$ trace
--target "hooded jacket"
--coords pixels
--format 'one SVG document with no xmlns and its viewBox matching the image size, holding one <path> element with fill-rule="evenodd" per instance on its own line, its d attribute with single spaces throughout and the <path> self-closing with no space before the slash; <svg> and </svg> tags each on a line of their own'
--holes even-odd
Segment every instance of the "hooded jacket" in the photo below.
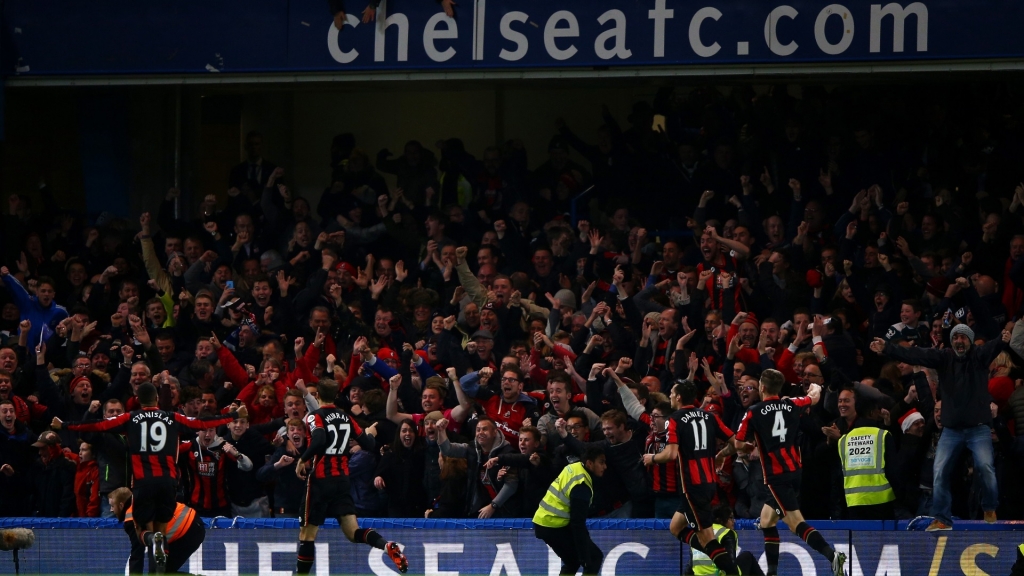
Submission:
<svg viewBox="0 0 1024 576">
<path fill-rule="evenodd" d="M 100 517 L 99 468 L 96 459 L 85 462 L 80 462 L 77 467 L 74 484 L 74 489 L 76 501 L 77 517 Z"/>
<path fill-rule="evenodd" d="M 515 452 L 513 448 L 505 439 L 503 435 L 498 434 L 494 445 L 486 454 L 475 439 L 472 444 L 452 443 L 446 437 L 443 442 L 439 442 L 440 451 L 447 457 L 462 458 L 467 459 L 467 468 L 466 517 L 475 517 L 482 507 L 492 503 L 498 508 L 497 517 L 515 517 L 517 511 L 506 508 L 517 491 L 519 480 L 514 475 L 508 474 L 500 481 L 497 477 L 502 467 L 495 466 L 488 470 L 483 466 L 488 459 Z"/>
</svg>

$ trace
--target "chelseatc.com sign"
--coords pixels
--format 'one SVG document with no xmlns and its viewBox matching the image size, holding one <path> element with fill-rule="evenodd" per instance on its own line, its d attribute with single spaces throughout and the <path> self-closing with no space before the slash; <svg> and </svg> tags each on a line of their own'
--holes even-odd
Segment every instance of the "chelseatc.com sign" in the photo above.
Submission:
<svg viewBox="0 0 1024 576">
<path fill-rule="evenodd" d="M 825 530 L 821 533 L 850 559 L 847 570 L 853 576 L 914 576 L 959 574 L 1008 575 L 1022 537 L 1019 532 L 926 532 Z M 402 543 L 410 565 L 409 573 L 430 576 L 555 576 L 561 567 L 557 557 L 529 530 L 379 529 L 384 536 Z M 288 576 L 294 568 L 297 543 L 296 529 L 208 529 L 205 543 L 183 569 L 208 576 Z M 35 547 L 21 552 L 22 574 L 125 574 L 129 550 L 127 537 L 120 528 L 108 529 L 37 529 Z M 689 562 L 688 551 L 665 530 L 591 530 L 591 536 L 606 555 L 600 576 L 639 576 L 678 575 Z M 382 551 L 349 543 L 337 528 L 320 531 L 314 575 L 337 574 L 399 576 Z M 780 575 L 809 576 L 828 573 L 829 568 L 824 559 L 787 531 L 782 536 Z M 764 565 L 762 536 L 758 530 L 739 531 L 741 548 L 752 552 Z M 0 557 L 0 572 L 13 573 L 9 555 Z"/>
<path fill-rule="evenodd" d="M 502 68 L 645 66 L 724 64 L 891 61 L 896 60 L 1018 58 L 1024 55 L 1024 41 L 1017 28 L 1024 19 L 1024 3 L 1007 0 L 829 1 L 692 0 L 459 0 L 455 18 L 446 17 L 435 0 L 384 0 L 374 22 L 364 23 L 359 19 L 365 0 L 347 0 L 348 20 L 341 31 L 333 26 L 327 0 L 109 0 L 102 2 L 68 2 L 61 0 L 7 0 L 4 4 L 5 33 L 4 75 L 18 70 L 21 75 L 205 73 Z"/>
</svg>

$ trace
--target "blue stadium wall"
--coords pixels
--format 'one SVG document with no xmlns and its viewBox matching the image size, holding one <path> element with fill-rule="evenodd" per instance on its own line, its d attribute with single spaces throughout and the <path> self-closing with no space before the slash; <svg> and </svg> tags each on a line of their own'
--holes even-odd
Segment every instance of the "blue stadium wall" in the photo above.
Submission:
<svg viewBox="0 0 1024 576">
<path fill-rule="evenodd" d="M 957 531 L 936 533 L 905 530 L 905 524 L 874 522 L 814 522 L 825 537 L 850 558 L 850 576 L 883 576 L 1008 575 L 1015 558 L 1017 546 L 1024 540 L 1024 526 L 1008 523 L 993 527 L 977 523 L 961 523 Z M 557 575 L 559 560 L 534 536 L 527 521 L 470 521 L 368 520 L 360 525 L 377 528 L 385 537 L 404 543 L 412 573 L 430 576 L 456 576 L 486 574 L 492 576 Z M 125 574 L 128 551 L 128 537 L 113 521 L 87 520 L 3 519 L 0 527 L 32 527 L 37 535 L 34 548 L 20 552 L 22 574 Z M 297 523 L 292 520 L 251 521 L 219 519 L 187 566 L 188 572 L 213 576 L 256 574 L 263 576 L 287 576 L 293 570 L 297 541 Z M 668 533 L 666 521 L 591 521 L 591 535 L 606 555 L 602 576 L 629 575 L 677 575 L 688 562 L 684 548 Z M 347 542 L 335 523 L 320 533 L 315 575 L 336 574 L 390 576 L 397 574 L 383 552 Z M 829 572 L 826 561 L 787 531 L 783 536 L 780 574 L 810 576 Z M 740 547 L 760 557 L 763 549 L 760 531 L 739 529 Z M 0 553 L 0 573 L 14 573 L 11 553 Z"/>
</svg>

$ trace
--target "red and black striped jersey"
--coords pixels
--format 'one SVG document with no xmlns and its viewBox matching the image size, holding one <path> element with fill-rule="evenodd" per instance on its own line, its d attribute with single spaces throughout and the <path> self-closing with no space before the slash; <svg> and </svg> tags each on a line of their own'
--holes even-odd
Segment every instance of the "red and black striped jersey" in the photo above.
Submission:
<svg viewBox="0 0 1024 576">
<path fill-rule="evenodd" d="M 702 410 L 697 407 L 687 406 L 673 413 L 669 418 L 667 443 L 678 445 L 679 464 L 684 486 L 691 485 L 713 484 L 717 482 L 715 459 L 717 452 L 716 439 L 729 440 L 734 434 L 721 420 L 716 414 Z"/>
<path fill-rule="evenodd" d="M 227 469 L 237 462 L 237 458 L 220 449 L 224 444 L 209 448 L 203 448 L 196 439 L 179 444 L 179 463 L 182 469 L 187 471 L 191 486 L 188 503 L 191 507 L 204 511 L 228 506 L 226 475 Z"/>
<path fill-rule="evenodd" d="M 80 432 L 105 432 L 124 433 L 127 438 L 134 482 L 143 479 L 166 478 L 177 479 L 176 459 L 178 454 L 179 434 L 182 427 L 198 430 L 212 428 L 232 422 L 237 416 L 237 411 L 225 416 L 191 418 L 179 413 L 164 411 L 157 408 L 144 408 L 101 421 L 70 424 L 64 425 L 67 429 Z"/>
<path fill-rule="evenodd" d="M 327 403 L 306 417 L 310 440 L 309 446 L 300 458 L 304 461 L 313 463 L 312 477 L 317 478 L 339 477 L 348 475 L 349 440 L 356 440 L 363 449 L 372 449 L 374 445 L 373 437 L 365 433 L 355 420 L 343 409 Z"/>
<path fill-rule="evenodd" d="M 750 407 L 744 417 L 737 433 L 737 440 L 746 441 L 752 434 L 758 448 L 766 483 L 770 477 L 800 471 L 802 466 L 798 438 L 799 421 L 807 407 L 813 403 L 809 397 L 781 398 L 773 395 Z"/>
<path fill-rule="evenodd" d="M 678 494 L 679 488 L 678 460 L 674 460 L 661 464 L 654 463 L 649 469 L 649 479 L 652 491 L 659 494 Z M 653 431 L 648 435 L 645 446 L 645 453 L 658 454 L 666 448 L 667 442 L 667 430 L 659 433 Z"/>
</svg>

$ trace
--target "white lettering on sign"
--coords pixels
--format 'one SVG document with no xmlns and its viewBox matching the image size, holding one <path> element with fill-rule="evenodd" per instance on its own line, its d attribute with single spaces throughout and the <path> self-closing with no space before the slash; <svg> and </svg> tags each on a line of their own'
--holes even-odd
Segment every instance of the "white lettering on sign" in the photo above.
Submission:
<svg viewBox="0 0 1024 576">
<path fill-rule="evenodd" d="M 818 46 L 824 53 L 831 55 L 838 55 L 843 53 L 852 43 L 854 32 L 854 23 L 852 15 L 847 8 L 839 4 L 832 4 L 822 9 L 819 13 L 814 26 L 815 39 Z M 830 43 L 825 34 L 825 25 L 830 16 L 838 16 L 842 18 L 843 28 L 842 38 L 835 44 Z"/>
<path fill-rule="evenodd" d="M 700 33 L 702 23 L 709 18 L 716 21 L 720 19 L 722 15 L 720 11 L 712 7 L 705 7 L 698 10 L 691 20 L 689 28 L 689 42 L 695 54 L 706 58 L 715 55 L 720 50 L 720 46 L 716 41 L 709 45 L 705 45 L 701 40 Z"/>
<path fill-rule="evenodd" d="M 502 576 L 503 571 L 507 576 L 522 576 L 514 554 L 511 543 L 501 543 L 496 545 L 497 551 L 489 576 Z"/>
<path fill-rule="evenodd" d="M 221 570 L 212 569 L 205 567 L 203 557 L 204 545 L 201 545 L 190 558 L 189 563 L 189 572 L 196 574 L 203 574 L 207 576 L 239 576 L 239 556 L 238 552 L 239 548 L 239 543 L 223 543 L 224 549 L 224 564 L 225 568 Z"/>
<path fill-rule="evenodd" d="M 329 26 L 328 39 L 328 46 L 329 52 L 333 59 L 339 63 L 346 64 L 353 62 L 358 57 L 359 52 L 354 49 L 343 51 L 340 49 L 338 40 L 340 35 L 338 30 L 332 22 Z M 354 28 L 358 26 L 360 22 L 358 18 L 352 14 L 346 14 L 346 25 Z"/>
<path fill-rule="evenodd" d="M 556 43 L 556 38 L 573 38 L 579 36 L 579 25 L 576 16 L 568 10 L 560 10 L 551 15 L 545 26 L 544 33 L 544 44 L 549 55 L 554 59 L 560 61 L 567 60 L 577 53 L 576 47 L 571 44 L 565 49 L 560 49 Z M 563 21 L 567 23 L 568 27 L 559 27 L 559 23 Z"/>
<path fill-rule="evenodd" d="M 674 18 L 674 10 L 665 8 L 666 0 L 656 0 L 654 9 L 648 11 L 648 15 L 649 19 L 654 20 L 654 39 L 653 57 L 657 58 L 664 57 L 665 31 L 666 20 Z"/>
<path fill-rule="evenodd" d="M 439 568 L 439 554 L 462 554 L 464 550 L 464 543 L 424 543 L 424 576 L 459 576 L 459 571 L 441 571 Z"/>
<path fill-rule="evenodd" d="M 622 556 L 630 553 L 635 554 L 646 560 L 649 551 L 649 547 L 640 543 L 628 542 L 616 546 L 608 553 L 604 560 L 601 570 L 601 576 L 615 576 L 617 563 Z"/>
<path fill-rule="evenodd" d="M 507 62 L 517 62 L 527 58 L 531 45 L 523 25 L 542 29 L 544 49 L 551 62 L 562 62 L 574 58 L 578 52 L 575 38 L 593 38 L 594 56 L 600 60 L 630 61 L 638 53 L 626 43 L 631 14 L 616 7 L 582 23 L 573 11 L 563 9 L 554 12 L 540 25 L 543 16 L 532 19 L 526 12 L 514 10 L 495 18 L 502 41 L 497 57 Z M 763 29 L 765 45 L 774 56 L 788 57 L 795 54 L 800 46 L 793 38 L 811 32 L 821 53 L 831 56 L 843 55 L 852 45 L 855 32 L 855 13 L 841 4 L 831 4 L 822 9 L 811 23 L 792 6 L 780 5 L 768 10 Z M 882 29 L 892 21 L 892 53 L 903 53 L 908 42 L 906 32 L 907 20 L 913 16 L 915 52 L 928 52 L 929 10 L 922 1 L 907 3 L 871 4 L 861 16 L 869 18 L 869 53 L 882 53 Z M 751 56 L 751 42 L 720 9 L 706 5 L 693 11 L 686 30 L 690 48 L 698 58 L 709 59 L 723 56 L 719 41 L 727 31 L 729 41 L 736 43 L 736 56 Z M 377 21 L 373 25 L 374 43 L 373 58 L 375 62 L 408 62 L 411 25 L 408 15 L 401 13 L 388 14 L 385 0 L 377 10 Z M 458 40 L 458 22 L 438 11 L 423 22 L 423 54 L 434 63 L 451 62 L 457 55 L 457 42 L 437 43 Z M 684 32 L 678 28 L 670 29 L 675 19 L 675 10 L 667 7 L 668 0 L 654 0 L 654 7 L 645 13 L 653 23 L 650 54 L 638 54 L 642 58 L 664 58 L 689 59 L 689 54 L 666 53 L 666 38 Z M 485 61 L 486 0 L 475 0 L 462 9 L 472 19 L 471 50 L 460 57 L 466 61 Z M 328 53 L 339 64 L 352 64 L 363 56 L 346 36 L 359 38 L 365 26 L 355 33 L 340 33 L 331 23 L 327 34 Z M 826 27 L 833 28 L 834 16 L 842 23 L 841 35 L 826 34 Z M 356 15 L 346 14 L 345 26 L 356 29 L 361 22 Z M 389 33 L 394 50 L 388 50 Z"/>
<path fill-rule="evenodd" d="M 598 18 L 598 23 L 603 25 L 610 20 L 614 22 L 614 27 L 599 34 L 595 42 L 595 52 L 599 58 L 606 60 L 617 58 L 625 60 L 631 57 L 632 53 L 626 46 L 626 16 L 621 10 L 608 10 Z M 607 45 L 609 40 L 614 40 L 614 44 L 610 49 Z"/>
<path fill-rule="evenodd" d="M 893 24 L 893 53 L 904 52 L 904 34 L 906 17 L 914 15 L 917 23 L 916 40 L 916 52 L 927 52 L 928 36 L 928 9 L 922 2 L 915 2 L 904 7 L 894 2 L 883 6 L 876 4 L 871 5 L 869 38 L 870 52 L 877 53 L 881 51 L 881 28 L 883 20 L 886 16 L 892 16 Z"/>
<path fill-rule="evenodd" d="M 516 49 L 512 51 L 502 48 L 499 54 L 500 58 L 507 61 L 517 61 L 523 58 L 527 53 L 529 45 L 527 37 L 522 33 L 512 29 L 511 25 L 513 22 L 526 23 L 528 19 L 528 14 L 518 11 L 507 12 L 502 18 L 500 26 L 500 31 L 503 38 L 512 42 L 516 45 Z"/>
<path fill-rule="evenodd" d="M 449 60 L 456 54 L 456 50 L 450 46 L 443 51 L 439 51 L 434 44 L 435 40 L 446 39 L 457 39 L 458 35 L 457 25 L 456 21 L 440 11 L 429 19 L 424 30 L 423 41 L 424 50 L 429 58 L 436 62 L 443 62 Z M 444 25 L 443 29 L 437 29 L 440 24 Z"/>
<path fill-rule="evenodd" d="M 409 22 L 407 16 L 401 13 L 396 13 L 392 15 L 387 15 L 388 1 L 383 0 L 378 8 L 376 24 L 374 28 L 375 39 L 374 58 L 375 62 L 384 62 L 386 54 L 386 30 L 393 25 L 398 31 L 397 50 L 397 61 L 404 62 L 408 60 Z"/>
<path fill-rule="evenodd" d="M 765 22 L 764 32 L 766 44 L 773 53 L 780 56 L 788 56 L 794 53 L 798 49 L 798 45 L 794 40 L 785 44 L 781 43 L 777 35 L 777 25 L 781 18 L 795 19 L 798 14 L 797 10 L 790 6 L 779 6 L 772 10 L 769 14 Z"/>
</svg>

